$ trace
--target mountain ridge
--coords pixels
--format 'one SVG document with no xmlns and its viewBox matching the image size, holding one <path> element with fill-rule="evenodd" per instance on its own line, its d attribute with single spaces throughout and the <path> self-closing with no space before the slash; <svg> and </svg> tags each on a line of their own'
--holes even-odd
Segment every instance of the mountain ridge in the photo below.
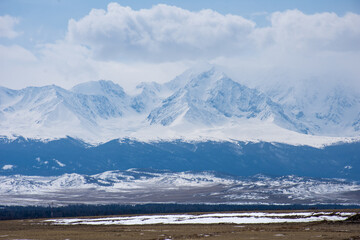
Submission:
<svg viewBox="0 0 360 240">
<path fill-rule="evenodd" d="M 325 147 L 320 149 L 308 146 L 295 146 L 286 144 L 261 142 L 256 143 L 250 142 L 236 142 L 198 141 L 186 142 L 181 140 L 175 141 L 144 142 L 130 139 L 120 140 L 114 140 L 94 146 L 88 144 L 78 139 L 68 138 L 48 141 L 46 142 L 20 137 L 11 142 L 6 138 L 0 139 L 0 175 L 12 175 L 16 174 L 46 176 L 68 173 L 93 174 L 110 170 L 125 170 L 130 168 L 163 169 L 174 171 L 215 171 L 240 176 L 246 176 L 258 174 L 265 174 L 275 176 L 292 175 L 331 178 L 341 178 L 359 180 L 360 159 L 359 150 L 360 142 L 354 143 L 344 143 Z"/>
<path fill-rule="evenodd" d="M 137 87 L 142 91 L 135 95 L 128 95 L 121 86 L 111 81 L 100 80 L 78 84 L 69 90 L 53 85 L 41 87 L 29 87 L 19 90 L 0 87 L 0 135 L 9 137 L 20 136 L 37 139 L 54 139 L 69 136 L 82 139 L 90 143 L 103 142 L 120 138 L 133 138 L 141 140 L 181 139 L 185 140 L 214 139 L 229 141 L 232 139 L 244 141 L 264 141 L 319 146 L 341 141 L 360 140 L 360 106 L 360 97 L 338 90 L 323 96 L 317 96 L 316 91 L 312 90 L 307 94 L 279 91 L 262 91 L 234 81 L 214 66 L 208 66 L 198 69 L 190 69 L 169 82 L 162 84 L 151 82 L 142 83 Z"/>
<path fill-rule="evenodd" d="M 239 177 L 206 171 L 200 172 L 189 171 L 183 172 L 159 171 L 140 169 L 130 169 L 122 171 L 108 171 L 92 175 L 78 174 L 74 173 L 57 176 L 30 176 L 20 175 L 0 176 L 0 199 L 3 205 L 65 205 L 78 203 L 99 204 L 134 204 L 175 202 L 179 203 L 228 204 L 262 204 L 266 205 L 273 204 L 331 204 L 358 205 L 360 202 L 358 197 L 360 186 L 358 182 L 335 179 L 321 179 L 293 176 L 270 177 L 263 175 L 258 175 L 246 177 Z M 25 194 L 26 202 L 22 199 Z"/>
</svg>

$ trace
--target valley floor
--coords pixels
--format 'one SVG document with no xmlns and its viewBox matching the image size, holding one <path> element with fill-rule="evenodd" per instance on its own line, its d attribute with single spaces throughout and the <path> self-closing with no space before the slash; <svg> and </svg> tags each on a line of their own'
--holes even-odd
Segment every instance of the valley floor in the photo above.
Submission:
<svg viewBox="0 0 360 240">
<path fill-rule="evenodd" d="M 269 240 L 276 239 L 291 239 L 295 240 L 318 239 L 360 239 L 360 222 L 353 222 L 339 221 L 333 222 L 329 221 L 297 223 L 248 224 L 196 224 L 174 225 L 159 224 L 151 225 L 54 225 L 44 219 L 38 219 L 34 220 L 22 220 L 0 221 L 0 239 L 80 239 L 125 239 L 129 240 L 134 239 L 223 239 L 265 239 Z M 358 212 L 358 210 L 349 210 L 352 212 Z"/>
</svg>

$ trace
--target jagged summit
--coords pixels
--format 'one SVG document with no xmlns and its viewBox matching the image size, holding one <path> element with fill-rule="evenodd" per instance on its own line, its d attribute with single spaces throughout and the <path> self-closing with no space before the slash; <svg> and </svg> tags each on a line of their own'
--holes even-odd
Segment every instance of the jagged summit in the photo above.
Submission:
<svg viewBox="0 0 360 240">
<path fill-rule="evenodd" d="M 127 94 L 122 87 L 111 81 L 102 80 L 77 84 L 70 91 L 54 85 L 41 87 L 28 87 L 17 91 L 0 87 L 0 135 L 7 136 L 17 135 L 33 138 L 57 138 L 67 136 L 77 137 L 92 142 L 99 142 L 117 138 L 131 137 L 141 140 L 181 139 L 196 140 L 206 139 L 258 141 L 275 141 L 298 144 L 310 144 L 349 140 L 344 138 L 335 139 L 322 136 L 347 137 L 358 137 L 360 130 L 360 96 L 336 89 L 319 95 L 312 87 L 275 89 L 267 91 L 251 88 L 233 80 L 217 67 L 205 64 L 188 70 L 165 84 L 152 83 L 142 83 L 138 86 L 139 92 L 136 96 Z"/>
<path fill-rule="evenodd" d="M 167 126 L 174 123 L 178 124 L 184 121 L 206 125 L 219 125 L 235 119 L 257 119 L 261 121 L 271 120 L 280 126 L 292 130 L 307 133 L 307 128 L 296 121 L 292 115 L 285 112 L 281 105 L 274 102 L 267 96 L 255 89 L 248 88 L 248 87 L 232 80 L 224 73 L 212 66 L 211 68 L 203 72 L 194 72 L 188 71 L 167 84 L 171 89 L 175 90 L 174 94 L 165 99 L 159 106 L 152 111 L 148 117 L 151 124 L 160 124 Z"/>
<path fill-rule="evenodd" d="M 225 74 L 219 67 L 205 63 L 203 64 L 198 64 L 195 66 L 187 70 L 172 80 L 164 84 L 165 86 L 173 91 L 175 91 L 181 88 L 183 88 L 192 81 L 196 81 L 204 79 L 204 80 L 208 80 L 210 79 L 204 75 L 211 75 L 214 77 L 211 79 L 215 79 L 225 75 Z"/>
<path fill-rule="evenodd" d="M 265 97 L 256 90 L 248 88 L 228 78 L 224 73 L 219 71 L 213 67 L 206 71 L 194 74 L 193 72 L 187 72 L 168 83 L 168 86 L 176 92 L 164 100 L 161 105 L 153 110 L 148 117 L 152 124 L 159 123 L 163 125 L 169 125 L 180 118 L 190 122 L 194 122 L 208 125 L 217 124 L 223 122 L 230 117 L 244 117 L 249 118 L 258 116 L 260 112 L 264 111 L 260 118 L 265 118 L 270 114 L 266 112 L 264 101 L 266 101 Z"/>
</svg>

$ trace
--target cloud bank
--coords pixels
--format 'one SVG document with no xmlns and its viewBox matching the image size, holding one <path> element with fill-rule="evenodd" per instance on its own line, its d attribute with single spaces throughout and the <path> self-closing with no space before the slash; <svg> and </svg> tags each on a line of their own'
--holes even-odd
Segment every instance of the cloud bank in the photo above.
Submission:
<svg viewBox="0 0 360 240">
<path fill-rule="evenodd" d="M 69 21 L 67 40 L 73 43 L 86 46 L 93 50 L 96 57 L 102 59 L 135 60 L 169 61 L 173 60 L 186 59 L 212 58 L 222 56 L 239 56 L 251 53 L 255 51 L 262 51 L 266 48 L 277 46 L 284 50 L 339 51 L 358 51 L 360 46 L 360 15 L 349 13 L 342 17 L 338 16 L 334 13 L 323 13 L 307 15 L 297 10 L 290 10 L 283 12 L 276 12 L 270 15 L 270 27 L 257 28 L 255 22 L 236 15 L 223 15 L 211 10 L 204 10 L 197 12 L 193 12 L 176 7 L 161 4 L 148 9 L 136 11 L 128 7 L 124 7 L 116 3 L 111 3 L 106 10 L 93 10 L 85 17 L 77 21 L 73 19 Z"/>
<path fill-rule="evenodd" d="M 162 4 L 154 6 L 150 9 L 146 9 L 135 11 L 128 7 L 123 7 L 116 3 L 110 3 L 107 10 L 93 10 L 86 16 L 78 21 L 70 20 L 68 30 L 68 40 L 75 43 L 85 45 L 91 48 L 95 52 L 96 56 L 105 59 L 138 60 L 158 60 L 163 61 L 204 57 L 213 57 L 224 54 L 231 54 L 235 48 L 238 52 L 247 47 L 250 43 L 249 35 L 254 29 L 255 23 L 240 16 L 230 15 L 223 15 L 211 10 L 204 10 L 197 12 L 193 12 L 176 7 Z"/>
<path fill-rule="evenodd" d="M 306 14 L 298 10 L 290 10 L 268 14 L 269 26 L 259 28 L 254 21 L 237 15 L 224 15 L 209 9 L 195 12 L 173 6 L 161 4 L 148 9 L 135 10 L 111 2 L 106 9 L 94 9 L 87 15 L 80 19 L 69 19 L 66 37 L 55 42 L 38 46 L 35 50 L 30 51 L 20 46 L 0 46 L 0 61 L 3 65 L 2 73 L 5 86 L 18 88 L 29 85 L 57 84 L 68 88 L 80 82 L 102 79 L 110 79 L 125 86 L 133 86 L 142 81 L 164 81 L 169 80 L 198 61 L 205 61 L 224 66 L 235 80 L 252 82 L 263 81 L 297 82 L 303 79 L 320 78 L 327 80 L 324 82 L 349 83 L 360 90 L 360 69 L 357 65 L 360 61 L 360 14 L 348 13 L 343 16 L 328 12 L 313 14 Z M 13 28 L 19 19 L 4 15 L 0 20 L 0 37 L 13 38 L 19 35 Z"/>
<path fill-rule="evenodd" d="M 268 42 L 268 44 L 275 44 L 287 49 L 294 49 L 318 51 L 328 50 L 329 51 L 351 51 L 360 49 L 360 28 L 356 27 L 360 25 L 360 15 L 349 13 L 342 17 L 337 16 L 335 13 L 320 13 L 311 15 L 307 15 L 297 10 L 289 10 L 284 12 L 276 12 L 271 15 L 271 27 L 267 28 L 259 29 L 255 32 L 255 38 L 257 41 Z"/>
</svg>

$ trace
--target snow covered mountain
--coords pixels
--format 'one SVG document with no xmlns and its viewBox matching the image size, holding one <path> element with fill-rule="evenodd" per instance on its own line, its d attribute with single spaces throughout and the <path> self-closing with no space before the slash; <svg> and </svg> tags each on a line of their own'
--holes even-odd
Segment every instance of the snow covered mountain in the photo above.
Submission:
<svg viewBox="0 0 360 240">
<path fill-rule="evenodd" d="M 0 114 L 1 118 L 0 129 L 1 134 L 6 135 L 9 133 L 16 135 L 20 135 L 37 138 L 51 138 L 51 133 L 56 137 L 63 135 L 76 135 L 86 132 L 92 132 L 97 131 L 99 119 L 119 118 L 134 111 L 130 106 L 131 98 L 125 93 L 121 87 L 110 81 L 99 81 L 97 82 L 89 82 L 75 86 L 71 91 L 56 86 L 34 87 L 30 87 L 17 91 L 4 88 L 0 88 Z"/>
<path fill-rule="evenodd" d="M 176 90 L 174 94 L 164 100 L 161 105 L 154 109 L 150 114 L 148 118 L 152 124 L 160 123 L 165 126 L 184 121 L 193 122 L 207 126 L 226 124 L 229 120 L 244 119 L 256 119 L 262 121 L 271 120 L 276 124 L 287 129 L 293 130 L 306 133 L 306 129 L 301 123 L 291 119 L 292 116 L 285 113 L 281 105 L 274 102 L 264 94 L 255 89 L 251 89 L 232 80 L 223 73 L 218 71 L 214 67 L 199 74 L 191 74 L 185 73 L 186 77 L 180 76 L 168 84 L 172 90 Z"/>
<path fill-rule="evenodd" d="M 231 79 L 214 66 L 201 69 L 191 69 L 167 83 L 161 84 L 153 82 L 143 83 L 138 86 L 140 93 L 136 95 L 129 95 L 118 85 L 110 81 L 101 81 L 82 83 L 69 90 L 56 86 L 29 87 L 18 91 L 0 87 L 0 135 L 8 137 L 21 136 L 38 139 L 53 139 L 71 136 L 92 143 L 98 143 L 120 138 L 132 138 L 142 141 L 169 139 L 200 140 L 219 140 L 264 141 L 317 146 L 342 141 L 351 141 L 360 137 L 360 96 L 336 89 L 320 95 L 309 86 L 304 89 L 294 88 L 265 91 L 250 88 Z"/>
<path fill-rule="evenodd" d="M 264 91 L 271 97 L 271 98 L 282 106 L 285 110 L 293 115 L 298 121 L 303 123 L 309 129 L 310 133 L 318 135 L 339 136 L 340 132 L 343 136 L 355 135 L 359 133 L 360 121 L 359 122 L 360 112 L 360 93 L 353 89 L 340 85 L 327 84 L 320 80 L 314 79 L 299 82 L 293 86 L 284 85 L 282 86 L 277 85 Z"/>
</svg>

